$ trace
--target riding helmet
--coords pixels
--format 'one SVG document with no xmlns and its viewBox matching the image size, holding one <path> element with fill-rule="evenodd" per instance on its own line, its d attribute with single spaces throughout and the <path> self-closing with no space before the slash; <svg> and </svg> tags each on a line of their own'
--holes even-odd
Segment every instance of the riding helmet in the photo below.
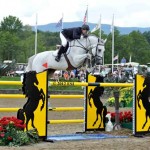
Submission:
<svg viewBox="0 0 150 150">
<path fill-rule="evenodd" d="M 84 24 L 83 26 L 82 24 L 82 29 L 85 30 L 89 31 L 90 29 L 88 25 Z"/>
</svg>

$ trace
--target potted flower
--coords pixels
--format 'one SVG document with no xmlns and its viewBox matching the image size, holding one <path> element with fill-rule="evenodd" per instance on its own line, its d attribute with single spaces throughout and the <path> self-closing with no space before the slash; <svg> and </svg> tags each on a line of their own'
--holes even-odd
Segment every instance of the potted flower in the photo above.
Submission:
<svg viewBox="0 0 150 150">
<path fill-rule="evenodd" d="M 123 112 L 119 112 L 119 118 L 121 126 L 121 127 L 125 128 L 132 129 L 132 112 L 130 111 L 125 111 Z M 115 121 L 115 119 L 116 113 L 114 112 L 109 112 L 111 115 L 111 120 L 114 124 Z"/>
<path fill-rule="evenodd" d="M 18 118 L 11 116 L 13 117 L 4 117 L 0 119 L 0 146 L 18 146 L 25 145 L 31 143 L 38 142 L 38 134 L 36 129 L 33 129 L 28 131 L 24 131 L 24 130 L 26 126 L 22 121 L 23 120 L 16 119 Z"/>
</svg>

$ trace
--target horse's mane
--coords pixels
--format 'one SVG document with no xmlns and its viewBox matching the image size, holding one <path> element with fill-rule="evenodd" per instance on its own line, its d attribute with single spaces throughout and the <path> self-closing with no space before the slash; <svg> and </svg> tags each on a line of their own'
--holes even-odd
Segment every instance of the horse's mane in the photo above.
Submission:
<svg viewBox="0 0 150 150">
<path fill-rule="evenodd" d="M 94 34 L 89 34 L 89 36 L 92 36 L 98 39 L 100 44 L 103 45 L 105 44 L 104 40 L 99 38 L 99 37 Z"/>
<path fill-rule="evenodd" d="M 93 36 L 97 38 L 100 38 L 94 34 L 90 34 L 87 36 Z"/>
</svg>

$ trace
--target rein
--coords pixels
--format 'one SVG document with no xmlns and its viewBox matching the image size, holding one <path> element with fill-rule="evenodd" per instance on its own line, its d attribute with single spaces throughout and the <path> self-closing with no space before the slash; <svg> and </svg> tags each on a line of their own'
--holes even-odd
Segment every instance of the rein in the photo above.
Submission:
<svg viewBox="0 0 150 150">
<path fill-rule="evenodd" d="M 87 53 L 89 51 L 88 48 L 87 48 L 77 39 L 76 41 L 81 45 L 73 45 L 68 47 L 78 47 L 84 49 Z M 90 42 L 89 38 L 87 38 L 89 41 Z"/>
</svg>

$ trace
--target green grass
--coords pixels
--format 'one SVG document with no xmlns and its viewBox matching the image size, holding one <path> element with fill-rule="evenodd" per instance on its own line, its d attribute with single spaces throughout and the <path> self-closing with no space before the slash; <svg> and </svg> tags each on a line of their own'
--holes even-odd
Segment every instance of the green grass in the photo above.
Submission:
<svg viewBox="0 0 150 150">
<path fill-rule="evenodd" d="M 80 86 L 51 86 L 50 88 L 49 86 L 49 90 L 82 90 Z M 20 81 L 20 77 L 10 77 L 4 76 L 0 78 L 0 81 Z M 23 86 L 12 85 L 0 85 L 0 89 L 19 89 Z M 60 78 L 60 81 L 67 82 L 78 82 L 78 80 L 76 79 L 71 79 L 66 81 L 66 80 L 63 79 L 65 78 Z"/>
</svg>

